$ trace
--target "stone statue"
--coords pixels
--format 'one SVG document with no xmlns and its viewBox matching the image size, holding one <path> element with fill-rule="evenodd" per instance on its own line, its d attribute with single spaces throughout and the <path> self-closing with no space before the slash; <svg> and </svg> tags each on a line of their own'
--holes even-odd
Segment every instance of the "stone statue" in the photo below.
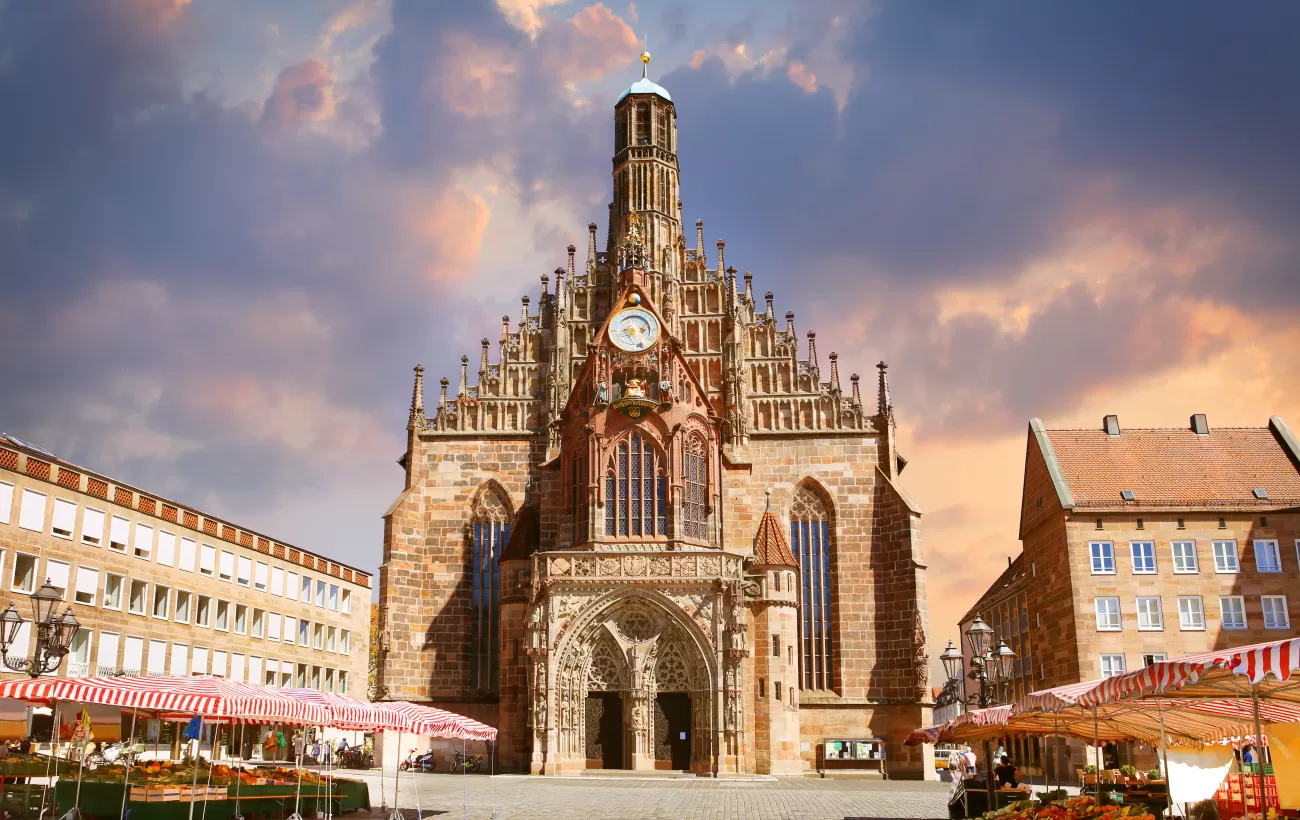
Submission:
<svg viewBox="0 0 1300 820">
<path fill-rule="evenodd" d="M 608 382 L 602 379 L 598 383 L 597 388 L 596 403 L 603 406 L 609 404 L 609 387 Z"/>
</svg>

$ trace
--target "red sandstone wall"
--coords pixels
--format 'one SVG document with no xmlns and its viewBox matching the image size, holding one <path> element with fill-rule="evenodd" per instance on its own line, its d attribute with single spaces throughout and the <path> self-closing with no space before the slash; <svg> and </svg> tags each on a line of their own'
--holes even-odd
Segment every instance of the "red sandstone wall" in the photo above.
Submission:
<svg viewBox="0 0 1300 820">
<path fill-rule="evenodd" d="M 502 489 L 512 513 L 522 504 L 531 464 L 541 460 L 544 443 L 529 439 L 439 440 L 420 442 L 412 456 L 412 486 L 386 520 L 385 562 L 381 570 L 381 626 L 387 634 L 388 648 L 384 658 L 384 684 L 390 699 L 439 700 L 481 697 L 467 690 L 469 663 L 470 574 L 472 567 L 467 540 L 471 509 L 477 494 L 490 480 Z M 549 474 L 534 479 L 535 491 L 545 494 Z"/>
</svg>

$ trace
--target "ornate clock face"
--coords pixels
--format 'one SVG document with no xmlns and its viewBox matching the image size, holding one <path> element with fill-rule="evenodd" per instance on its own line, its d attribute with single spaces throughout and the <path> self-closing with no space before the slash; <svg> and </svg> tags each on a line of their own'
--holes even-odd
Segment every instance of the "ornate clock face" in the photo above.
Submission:
<svg viewBox="0 0 1300 820">
<path fill-rule="evenodd" d="M 652 313 L 642 308 L 634 307 L 620 311 L 614 318 L 610 325 L 609 334 L 613 344 L 624 351 L 637 352 L 646 350 L 657 342 L 660 330 L 659 323 Z"/>
</svg>

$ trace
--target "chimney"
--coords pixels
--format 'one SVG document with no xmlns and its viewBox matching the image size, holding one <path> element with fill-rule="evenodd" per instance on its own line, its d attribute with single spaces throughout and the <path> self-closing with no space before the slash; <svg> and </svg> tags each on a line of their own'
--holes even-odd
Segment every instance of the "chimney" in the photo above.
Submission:
<svg viewBox="0 0 1300 820">
<path fill-rule="evenodd" d="M 1103 429 L 1108 436 L 1119 436 L 1121 432 L 1117 415 L 1106 415 L 1103 420 Z"/>
<path fill-rule="evenodd" d="M 1190 423 L 1192 431 L 1197 435 L 1208 436 L 1209 432 L 1208 423 L 1206 414 L 1195 414 L 1190 417 Z"/>
</svg>

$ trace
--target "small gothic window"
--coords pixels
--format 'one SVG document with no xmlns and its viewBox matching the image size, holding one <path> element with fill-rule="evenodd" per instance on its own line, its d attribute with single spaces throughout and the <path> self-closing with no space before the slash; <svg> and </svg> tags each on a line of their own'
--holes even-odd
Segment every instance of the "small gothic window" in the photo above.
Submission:
<svg viewBox="0 0 1300 820">
<path fill-rule="evenodd" d="M 489 691 L 497 690 L 499 646 L 499 601 L 500 557 L 509 536 L 509 523 L 507 509 L 496 493 L 489 490 L 482 493 L 474 511 L 472 527 L 472 605 L 470 631 L 471 657 L 471 683 L 475 689 Z"/>
<path fill-rule="evenodd" d="M 623 111 L 616 118 L 616 151 L 621 150 L 627 146 L 628 141 L 627 112 Z"/>
<path fill-rule="evenodd" d="M 667 482 L 659 452 L 647 438 L 638 433 L 634 433 L 617 445 L 607 464 L 605 495 L 605 532 L 607 536 L 641 536 L 666 535 Z"/>
<path fill-rule="evenodd" d="M 684 476 L 685 498 L 683 507 L 684 515 L 684 533 L 688 538 L 704 539 L 706 530 L 705 525 L 707 492 L 707 478 L 704 442 L 697 436 L 689 440 L 685 448 L 683 468 Z"/>
<path fill-rule="evenodd" d="M 801 585 L 799 607 L 799 636 L 802 686 L 806 689 L 830 689 L 833 679 L 834 642 L 831 627 L 831 555 L 832 549 L 829 511 L 821 496 L 807 486 L 798 489 L 791 511 L 791 545 L 800 568 Z"/>
<path fill-rule="evenodd" d="M 668 114 L 667 109 L 663 107 L 658 107 L 655 112 L 655 130 L 654 143 L 659 147 L 669 151 L 668 136 Z"/>
<path fill-rule="evenodd" d="M 586 443 L 582 441 L 579 445 L 579 452 L 572 457 L 570 464 L 570 488 L 573 500 L 574 528 L 574 544 L 581 544 L 589 541 L 589 496 L 587 484 L 587 466 Z"/>
</svg>

